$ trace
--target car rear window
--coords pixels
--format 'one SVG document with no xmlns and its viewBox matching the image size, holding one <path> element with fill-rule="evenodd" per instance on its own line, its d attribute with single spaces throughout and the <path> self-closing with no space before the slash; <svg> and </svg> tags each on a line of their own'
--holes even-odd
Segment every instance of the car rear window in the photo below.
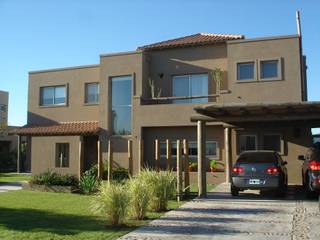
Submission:
<svg viewBox="0 0 320 240">
<path fill-rule="evenodd" d="M 237 161 L 239 163 L 275 163 L 277 162 L 277 158 L 275 153 L 270 152 L 256 152 L 252 153 L 244 153 L 240 155 Z"/>
</svg>

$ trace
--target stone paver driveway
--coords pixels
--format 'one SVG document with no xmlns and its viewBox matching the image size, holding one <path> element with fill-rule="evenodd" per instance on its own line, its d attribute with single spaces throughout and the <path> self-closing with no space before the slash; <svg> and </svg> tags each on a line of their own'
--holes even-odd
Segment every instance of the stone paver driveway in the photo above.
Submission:
<svg viewBox="0 0 320 240">
<path fill-rule="evenodd" d="M 129 240 L 136 239 L 181 239 L 185 240 L 192 239 L 207 239 L 232 240 L 236 239 L 257 240 L 292 240 L 308 239 L 315 240 L 320 240 L 320 215 L 317 200 L 311 201 L 304 200 L 302 192 L 297 188 L 290 188 L 286 199 L 276 199 L 271 196 L 261 196 L 257 194 L 259 192 L 246 192 L 235 198 L 231 197 L 227 192 L 228 186 L 223 184 L 216 188 L 214 193 L 209 193 L 207 199 L 196 199 L 187 203 L 177 210 L 169 212 L 161 218 L 153 221 L 148 225 L 138 229 L 121 238 Z"/>
</svg>

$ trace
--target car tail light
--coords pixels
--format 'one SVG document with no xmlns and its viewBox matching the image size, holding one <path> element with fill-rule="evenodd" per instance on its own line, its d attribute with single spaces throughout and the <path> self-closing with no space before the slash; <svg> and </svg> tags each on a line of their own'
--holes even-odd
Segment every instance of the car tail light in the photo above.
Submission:
<svg viewBox="0 0 320 240">
<path fill-rule="evenodd" d="M 309 162 L 309 169 L 313 171 L 320 171 L 320 162 L 318 162 L 313 160 Z"/>
<path fill-rule="evenodd" d="M 314 183 L 318 185 L 320 185 L 320 178 L 316 178 L 318 179 L 315 179 Z"/>
<path fill-rule="evenodd" d="M 233 169 L 233 173 L 239 174 L 244 172 L 244 169 L 241 167 L 234 167 Z"/>
<path fill-rule="evenodd" d="M 266 169 L 266 173 L 271 174 L 278 174 L 279 173 L 279 169 L 276 167 L 270 167 Z"/>
</svg>

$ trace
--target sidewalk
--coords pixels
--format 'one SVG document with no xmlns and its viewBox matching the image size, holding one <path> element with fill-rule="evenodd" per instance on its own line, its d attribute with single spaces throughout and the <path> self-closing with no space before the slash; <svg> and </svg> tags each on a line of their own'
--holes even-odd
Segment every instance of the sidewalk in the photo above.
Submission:
<svg viewBox="0 0 320 240">
<path fill-rule="evenodd" d="M 14 183 L 9 183 L 1 184 L 0 182 L 0 193 L 10 191 L 21 190 L 22 188 L 21 184 L 22 185 L 20 182 L 16 182 Z"/>
</svg>

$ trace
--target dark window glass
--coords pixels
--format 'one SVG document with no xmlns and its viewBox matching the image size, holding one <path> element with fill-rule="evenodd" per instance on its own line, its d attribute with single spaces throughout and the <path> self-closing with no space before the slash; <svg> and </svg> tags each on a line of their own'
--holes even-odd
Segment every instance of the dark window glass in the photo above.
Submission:
<svg viewBox="0 0 320 240">
<path fill-rule="evenodd" d="M 113 77 L 112 80 L 112 119 L 113 135 L 131 135 L 131 120 L 132 98 L 132 76 L 125 76 L 123 77 Z"/>
<path fill-rule="evenodd" d="M 269 135 L 264 135 L 263 139 L 264 147 L 263 149 L 266 150 L 273 150 L 279 152 L 281 152 L 281 136 L 277 134 L 267 134 Z"/>
<path fill-rule="evenodd" d="M 85 103 L 98 103 L 99 101 L 99 83 L 87 83 L 85 86 Z"/>
<path fill-rule="evenodd" d="M 240 135 L 239 140 L 239 148 L 240 152 L 250 150 L 256 150 L 257 148 L 256 143 L 257 145 L 257 139 L 256 135 Z"/>
<path fill-rule="evenodd" d="M 271 152 L 249 152 L 247 153 L 242 153 L 239 157 L 237 161 L 239 163 L 277 163 L 277 156 L 275 153 Z"/>
<path fill-rule="evenodd" d="M 57 143 L 56 146 L 56 162 L 55 166 L 58 168 L 67 167 L 69 167 L 69 143 Z"/>
<path fill-rule="evenodd" d="M 247 62 L 245 63 L 238 63 L 237 66 L 237 80 L 253 80 L 254 78 L 254 62 Z"/>
<path fill-rule="evenodd" d="M 64 86 L 56 86 L 52 87 L 41 87 L 40 92 L 40 102 L 41 106 L 59 105 L 63 105 L 66 104 L 66 87 Z"/>
<path fill-rule="evenodd" d="M 260 77 L 261 79 L 270 78 L 277 78 L 278 76 L 278 60 L 274 60 L 270 61 L 261 61 L 260 64 L 260 69 L 261 69 L 260 73 Z"/>
</svg>

